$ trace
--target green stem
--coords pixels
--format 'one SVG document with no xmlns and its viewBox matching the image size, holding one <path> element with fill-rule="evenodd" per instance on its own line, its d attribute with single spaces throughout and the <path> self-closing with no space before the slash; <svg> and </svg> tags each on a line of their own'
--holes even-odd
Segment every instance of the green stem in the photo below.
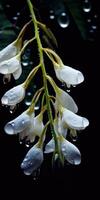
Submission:
<svg viewBox="0 0 100 200">
<path fill-rule="evenodd" d="M 31 15 L 32 19 L 34 25 L 35 35 L 37 42 L 38 48 L 40 59 L 41 68 L 43 76 L 43 81 L 45 94 L 47 107 L 48 117 L 50 122 L 51 132 L 54 138 L 55 142 L 55 149 L 59 150 L 58 149 L 58 143 L 55 131 L 54 132 L 53 121 L 52 112 L 50 103 L 49 94 L 47 83 L 46 73 L 44 61 L 43 54 L 43 49 L 39 34 L 37 22 L 33 8 L 32 4 L 30 0 L 27 0 L 27 1 Z"/>
</svg>

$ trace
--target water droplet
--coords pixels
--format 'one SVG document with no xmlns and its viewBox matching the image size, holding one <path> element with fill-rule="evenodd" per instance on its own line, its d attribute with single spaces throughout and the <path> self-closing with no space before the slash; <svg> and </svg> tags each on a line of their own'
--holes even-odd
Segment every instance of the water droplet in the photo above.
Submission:
<svg viewBox="0 0 100 200">
<path fill-rule="evenodd" d="M 7 134 L 12 135 L 14 134 L 14 126 L 15 126 L 14 122 L 10 123 L 9 123 L 5 125 L 4 129 Z"/>
<path fill-rule="evenodd" d="M 40 175 L 40 168 L 38 169 L 34 172 L 32 174 L 33 180 L 36 181 L 37 181 Z"/>
<path fill-rule="evenodd" d="M 26 67 L 27 65 L 28 67 L 29 63 L 24 61 L 23 60 L 22 65 Z"/>
<path fill-rule="evenodd" d="M 31 91 L 30 93 L 29 91 L 26 95 L 25 102 L 26 105 L 29 106 L 31 105 L 32 95 Z"/>
<path fill-rule="evenodd" d="M 25 145 L 28 149 L 30 146 L 29 144 L 25 144 Z"/>
<path fill-rule="evenodd" d="M 20 139 L 19 144 L 23 144 L 23 140 L 22 142 Z"/>
<path fill-rule="evenodd" d="M 6 8 L 10 8 L 10 5 L 8 4 L 6 4 Z"/>
<path fill-rule="evenodd" d="M 37 110 L 39 110 L 39 105 L 36 105 L 34 109 Z"/>
<path fill-rule="evenodd" d="M 49 13 L 50 13 L 49 17 L 50 19 L 54 19 L 55 17 L 55 15 L 53 10 L 50 10 Z"/>
<path fill-rule="evenodd" d="M 76 142 L 78 138 L 77 134 L 76 136 L 71 136 L 72 141 L 75 142 Z"/>
<path fill-rule="evenodd" d="M 91 11 L 91 3 L 87 0 L 85 0 L 83 3 L 83 11 L 87 13 Z"/>
<path fill-rule="evenodd" d="M 90 23 L 91 23 L 91 19 L 87 19 L 87 22 Z"/>
<path fill-rule="evenodd" d="M 70 93 L 70 89 L 67 89 L 67 92 Z"/>
<path fill-rule="evenodd" d="M 74 89 L 76 86 L 77 85 L 73 85 Z"/>
<path fill-rule="evenodd" d="M 95 29 L 96 31 L 97 27 L 96 25 L 92 25 L 91 27 L 94 31 Z"/>
<path fill-rule="evenodd" d="M 17 15 L 16 17 L 15 15 L 13 18 L 14 21 L 17 21 L 18 19 Z"/>
<path fill-rule="evenodd" d="M 20 16 L 20 12 L 17 12 L 17 16 Z"/>
<path fill-rule="evenodd" d="M 12 115 L 16 110 L 17 106 L 15 105 L 11 106 L 10 107 L 9 111 Z"/>
<path fill-rule="evenodd" d="M 62 12 L 58 17 L 57 21 L 58 21 L 59 26 L 62 28 L 67 28 L 69 25 L 70 21 L 69 20 L 69 16 L 64 12 Z"/>
</svg>

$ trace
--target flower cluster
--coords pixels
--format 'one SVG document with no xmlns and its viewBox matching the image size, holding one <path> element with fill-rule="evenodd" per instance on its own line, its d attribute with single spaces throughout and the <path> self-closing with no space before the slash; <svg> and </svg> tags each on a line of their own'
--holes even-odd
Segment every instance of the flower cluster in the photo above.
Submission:
<svg viewBox="0 0 100 200">
<path fill-rule="evenodd" d="M 42 163 L 44 158 L 44 154 L 53 153 L 53 159 L 57 158 L 62 164 L 66 161 L 72 164 L 76 165 L 80 164 L 81 160 L 81 154 L 77 147 L 73 144 L 67 140 L 68 133 L 73 137 L 77 136 L 77 131 L 85 129 L 89 124 L 89 120 L 84 117 L 77 115 L 78 107 L 75 102 L 73 98 L 65 91 L 60 88 L 56 83 L 52 77 L 46 72 L 46 65 L 44 61 L 44 53 L 51 60 L 55 74 L 56 78 L 61 82 L 65 83 L 67 87 L 80 84 L 84 81 L 84 76 L 80 71 L 68 66 L 64 65 L 59 55 L 53 50 L 49 48 L 43 48 L 42 41 L 39 32 L 40 27 L 47 35 L 49 40 L 49 34 L 48 30 L 45 25 L 37 21 L 31 2 L 27 0 L 32 19 L 32 20 L 25 25 L 19 34 L 16 40 L 9 45 L 0 52 L 0 73 L 4 75 L 9 75 L 13 74 L 15 80 L 19 78 L 22 72 L 21 59 L 21 55 L 24 51 L 28 44 L 35 40 L 37 44 L 39 56 L 39 64 L 33 68 L 29 74 L 24 82 L 14 87 L 8 91 L 4 94 L 1 100 L 2 104 L 15 107 L 17 103 L 18 104 L 23 100 L 25 96 L 26 90 L 29 86 L 31 81 L 36 74 L 41 70 L 41 77 L 43 80 L 43 86 L 37 90 L 33 97 L 31 104 L 28 109 L 16 118 L 6 124 L 4 128 L 5 132 L 9 135 L 19 135 L 20 140 L 24 139 L 32 143 L 35 143 L 28 152 L 25 157 L 21 164 L 21 167 L 26 175 L 30 175 L 40 167 Z M 23 41 L 23 36 L 27 28 L 33 21 L 34 33 L 34 37 L 25 43 Z M 41 106 L 38 114 L 36 114 L 34 107 L 41 96 Z M 45 142 L 46 134 L 47 132 L 51 134 L 51 139 L 46 145 Z M 49 86 L 50 84 L 54 91 L 54 96 L 50 93 Z M 36 137 L 38 137 L 38 141 L 35 142 Z"/>
</svg>

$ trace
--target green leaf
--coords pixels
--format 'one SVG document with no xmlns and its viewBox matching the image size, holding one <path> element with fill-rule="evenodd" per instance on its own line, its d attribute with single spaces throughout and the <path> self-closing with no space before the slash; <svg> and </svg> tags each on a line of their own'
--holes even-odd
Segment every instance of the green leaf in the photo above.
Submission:
<svg viewBox="0 0 100 200">
<path fill-rule="evenodd" d="M 81 34 L 81 36 L 84 37 L 82 38 L 86 40 L 89 39 L 88 36 L 87 24 L 86 23 L 84 14 L 82 8 L 82 0 L 66 0 L 64 1 L 68 8 L 70 13 L 71 13 L 72 17 L 73 17 L 74 21 L 76 24 Z"/>
</svg>

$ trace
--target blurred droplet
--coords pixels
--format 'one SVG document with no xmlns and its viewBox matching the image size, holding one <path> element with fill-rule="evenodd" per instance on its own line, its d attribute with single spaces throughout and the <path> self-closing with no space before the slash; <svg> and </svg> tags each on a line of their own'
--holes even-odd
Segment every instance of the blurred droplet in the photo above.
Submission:
<svg viewBox="0 0 100 200">
<path fill-rule="evenodd" d="M 78 138 L 77 135 L 75 136 L 71 136 L 72 141 L 75 142 L 76 142 Z"/>
<path fill-rule="evenodd" d="M 63 28 L 67 28 L 69 26 L 70 20 L 69 22 L 69 17 L 65 12 L 61 12 L 63 13 L 59 13 L 61 14 L 59 15 L 57 20 L 60 27 Z"/>
<path fill-rule="evenodd" d="M 76 86 L 77 85 L 73 85 L 74 89 Z"/>
<path fill-rule="evenodd" d="M 70 93 L 70 89 L 67 89 L 67 92 Z"/>
<path fill-rule="evenodd" d="M 20 12 L 17 12 L 17 16 L 20 16 Z"/>
<path fill-rule="evenodd" d="M 24 61 L 22 63 L 23 66 L 28 66 L 30 64 L 28 62 Z"/>
<path fill-rule="evenodd" d="M 8 4 L 6 4 L 6 8 L 10 8 L 11 6 Z"/>
<path fill-rule="evenodd" d="M 92 25 L 91 27 L 94 31 L 95 29 L 96 31 L 97 27 L 96 25 Z"/>
<path fill-rule="evenodd" d="M 50 13 L 49 16 L 50 19 L 54 19 L 55 17 L 54 11 L 52 10 L 50 10 L 49 13 Z"/>
<path fill-rule="evenodd" d="M 83 11 L 87 13 L 91 11 L 91 5 L 90 1 L 86 0 L 83 2 Z"/>
<path fill-rule="evenodd" d="M 33 171 L 32 175 L 34 181 L 38 181 L 40 174 L 40 168 L 38 169 L 34 172 Z"/>
<path fill-rule="evenodd" d="M 34 109 L 37 111 L 38 109 L 39 111 L 40 106 L 38 105 L 36 105 Z"/>
<path fill-rule="evenodd" d="M 91 23 L 91 19 L 90 18 L 86 20 L 88 21 L 86 22 Z"/>
<path fill-rule="evenodd" d="M 32 97 L 32 93 L 31 92 L 27 92 L 25 99 L 25 105 L 30 106 L 31 104 Z"/>
<path fill-rule="evenodd" d="M 21 140 L 20 139 L 19 144 L 23 144 L 23 141 Z"/>
</svg>

